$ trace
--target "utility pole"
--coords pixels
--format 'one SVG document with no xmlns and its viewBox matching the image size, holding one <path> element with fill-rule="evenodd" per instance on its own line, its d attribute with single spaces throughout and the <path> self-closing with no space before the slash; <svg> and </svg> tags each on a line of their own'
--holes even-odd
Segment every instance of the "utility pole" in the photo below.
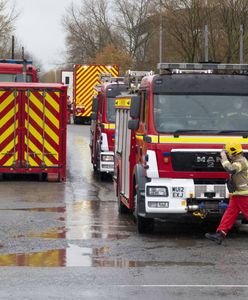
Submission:
<svg viewBox="0 0 248 300">
<path fill-rule="evenodd" d="M 162 14 L 162 0 L 160 0 L 160 6 L 159 4 L 160 14 L 160 22 L 159 37 L 159 62 L 162 63 L 162 55 L 163 39 L 163 28 L 162 24 L 163 26 L 162 21 L 163 21 Z"/>
<path fill-rule="evenodd" d="M 204 32 L 204 42 L 205 40 L 204 45 L 205 45 L 204 50 L 205 62 L 208 62 L 209 61 L 208 54 L 208 25 L 205 25 Z"/>
<path fill-rule="evenodd" d="M 12 53 L 11 58 L 14 59 L 15 57 L 15 39 L 13 35 L 12 38 Z"/>
<path fill-rule="evenodd" d="M 240 27 L 240 64 L 243 64 L 243 32 L 244 34 L 243 30 L 244 32 L 243 28 L 243 24 L 241 24 Z"/>
</svg>

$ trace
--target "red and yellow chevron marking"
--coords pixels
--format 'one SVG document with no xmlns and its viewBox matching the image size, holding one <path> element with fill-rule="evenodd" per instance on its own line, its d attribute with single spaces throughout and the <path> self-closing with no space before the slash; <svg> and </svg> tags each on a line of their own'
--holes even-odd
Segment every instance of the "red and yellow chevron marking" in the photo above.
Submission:
<svg viewBox="0 0 248 300">
<path fill-rule="evenodd" d="M 91 115 L 92 103 L 92 99 L 94 92 L 94 87 L 101 82 L 99 80 L 99 75 L 102 73 L 111 73 L 113 77 L 117 77 L 119 73 L 119 67 L 116 65 L 109 66 L 105 65 L 90 65 L 86 66 L 82 65 L 77 65 L 75 73 L 75 106 L 84 106 L 85 110 L 84 113 L 76 113 L 77 116 L 83 116 L 87 117 Z"/>
<path fill-rule="evenodd" d="M 24 93 L 26 97 L 25 102 L 25 122 L 24 149 L 24 159 L 30 167 L 38 167 L 42 166 L 49 167 L 57 167 L 59 164 L 59 151 L 60 147 L 59 142 L 60 114 L 60 107 L 59 102 L 60 92 L 47 92 L 39 91 L 37 92 Z"/>
<path fill-rule="evenodd" d="M 16 161 L 20 158 L 19 148 L 20 148 L 17 132 L 19 124 L 19 105 L 18 94 L 12 91 L 0 91 L 0 166 L 5 167 L 9 167 L 13 166 Z"/>
</svg>

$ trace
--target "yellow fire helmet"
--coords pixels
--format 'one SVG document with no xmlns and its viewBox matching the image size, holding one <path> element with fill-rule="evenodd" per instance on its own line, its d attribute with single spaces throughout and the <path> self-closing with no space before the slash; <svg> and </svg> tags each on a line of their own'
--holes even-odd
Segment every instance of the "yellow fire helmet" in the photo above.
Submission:
<svg viewBox="0 0 248 300">
<path fill-rule="evenodd" d="M 231 157 L 232 156 L 236 155 L 242 152 L 243 151 L 242 149 L 242 145 L 238 142 L 234 140 L 232 141 L 231 141 L 225 145 L 225 149 Z"/>
</svg>

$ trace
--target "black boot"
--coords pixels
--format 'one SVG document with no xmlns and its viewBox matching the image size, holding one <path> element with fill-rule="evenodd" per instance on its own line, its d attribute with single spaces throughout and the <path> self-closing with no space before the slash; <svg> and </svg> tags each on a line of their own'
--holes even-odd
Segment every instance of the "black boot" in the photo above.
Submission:
<svg viewBox="0 0 248 300">
<path fill-rule="evenodd" d="M 215 242 L 220 245 L 225 237 L 225 235 L 220 231 L 219 231 L 215 233 L 210 234 L 212 233 L 206 233 L 205 236 L 206 238 Z"/>
</svg>

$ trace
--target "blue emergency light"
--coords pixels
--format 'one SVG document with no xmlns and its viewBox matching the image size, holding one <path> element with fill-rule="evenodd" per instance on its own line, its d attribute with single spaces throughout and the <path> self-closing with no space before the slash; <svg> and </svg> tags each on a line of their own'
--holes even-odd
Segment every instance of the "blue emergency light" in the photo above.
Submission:
<svg viewBox="0 0 248 300">
<path fill-rule="evenodd" d="M 23 60 L 7 59 L 0 59 L 0 63 L 4 63 L 15 64 L 22 64 L 26 63 L 27 64 L 31 64 L 33 63 L 32 60 Z"/>
</svg>

